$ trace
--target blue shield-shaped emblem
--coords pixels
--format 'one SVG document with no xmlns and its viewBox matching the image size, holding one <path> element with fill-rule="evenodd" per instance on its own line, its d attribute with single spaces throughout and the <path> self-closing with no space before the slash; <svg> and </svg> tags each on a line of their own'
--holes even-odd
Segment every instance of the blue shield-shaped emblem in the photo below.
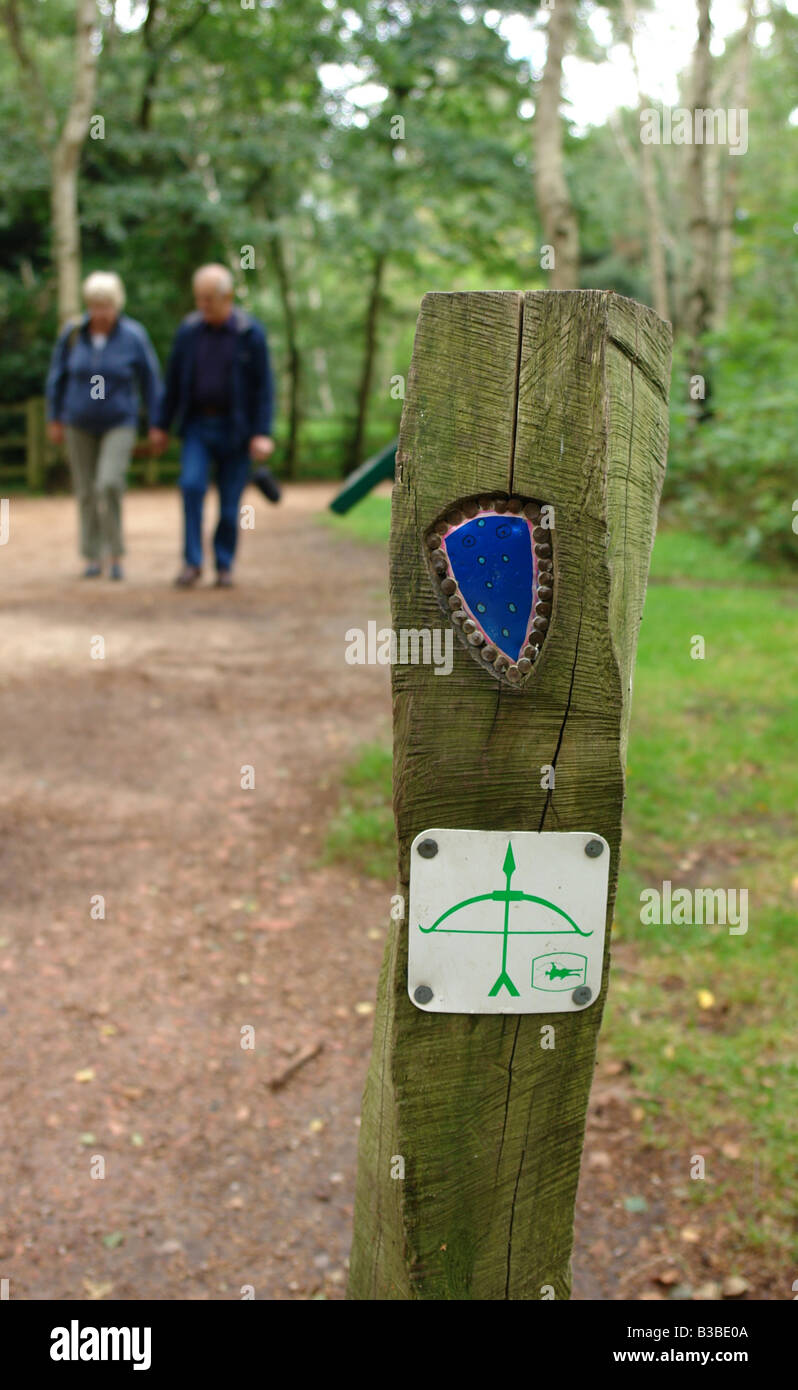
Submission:
<svg viewBox="0 0 798 1390">
<path fill-rule="evenodd" d="M 426 537 L 429 558 L 439 597 L 460 637 L 475 659 L 495 676 L 516 688 L 525 683 L 537 661 L 551 620 L 554 597 L 553 529 L 546 523 L 552 510 L 531 499 L 498 496 L 465 499 L 451 507 L 432 527 Z"/>
</svg>

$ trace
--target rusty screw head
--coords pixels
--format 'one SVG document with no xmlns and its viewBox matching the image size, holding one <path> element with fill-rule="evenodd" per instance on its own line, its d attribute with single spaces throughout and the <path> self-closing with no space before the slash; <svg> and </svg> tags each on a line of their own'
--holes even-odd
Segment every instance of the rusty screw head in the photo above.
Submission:
<svg viewBox="0 0 798 1390">
<path fill-rule="evenodd" d="M 584 985 L 576 988 L 572 994 L 572 1001 L 578 1005 L 584 1005 L 590 1002 L 592 998 L 592 992 L 590 988 Z"/>
<path fill-rule="evenodd" d="M 418 854 L 425 858 L 430 859 L 436 856 L 438 852 L 438 843 L 429 837 L 418 844 Z"/>
<path fill-rule="evenodd" d="M 419 1004 L 427 1004 L 433 999 L 433 991 L 429 986 L 421 985 L 414 990 L 414 1000 Z"/>
</svg>

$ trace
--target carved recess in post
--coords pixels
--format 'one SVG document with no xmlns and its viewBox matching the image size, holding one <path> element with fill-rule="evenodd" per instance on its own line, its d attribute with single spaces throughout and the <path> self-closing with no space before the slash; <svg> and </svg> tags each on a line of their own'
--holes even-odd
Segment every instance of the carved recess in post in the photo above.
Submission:
<svg viewBox="0 0 798 1390">
<path fill-rule="evenodd" d="M 515 689 L 522 689 L 532 676 L 552 618 L 556 589 L 554 559 L 554 508 L 531 498 L 491 492 L 461 499 L 447 507 L 428 528 L 424 540 L 431 577 L 438 599 L 471 657 L 500 681 Z"/>
</svg>

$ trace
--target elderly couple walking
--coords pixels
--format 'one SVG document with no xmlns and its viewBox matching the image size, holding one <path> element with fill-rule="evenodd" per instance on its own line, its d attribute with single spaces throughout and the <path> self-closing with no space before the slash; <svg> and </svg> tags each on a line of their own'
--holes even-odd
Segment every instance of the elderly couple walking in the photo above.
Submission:
<svg viewBox="0 0 798 1390">
<path fill-rule="evenodd" d="M 274 391 L 266 335 L 260 323 L 233 306 L 233 278 L 226 266 L 203 265 L 192 278 L 196 309 L 178 328 L 162 386 L 157 358 L 144 326 L 123 314 L 124 288 L 116 273 L 96 272 L 83 283 L 86 314 L 61 332 L 53 352 L 46 387 L 49 439 L 66 446 L 79 507 L 81 546 L 87 579 L 101 575 L 103 553 L 108 557 L 110 578 L 121 579 L 124 548 L 120 507 L 126 474 L 136 437 L 140 396 L 148 416 L 150 448 L 158 454 L 166 448 L 171 427 L 182 437 L 180 485 L 184 512 L 184 564 L 175 582 L 180 587 L 192 587 L 202 576 L 202 508 L 214 463 L 220 503 L 218 524 L 213 539 L 217 586 L 230 587 L 236 549 L 240 496 L 250 477 L 250 464 L 259 464 L 252 478 L 271 501 L 279 500 L 279 487 L 264 463 L 275 447 L 271 436 Z"/>
</svg>

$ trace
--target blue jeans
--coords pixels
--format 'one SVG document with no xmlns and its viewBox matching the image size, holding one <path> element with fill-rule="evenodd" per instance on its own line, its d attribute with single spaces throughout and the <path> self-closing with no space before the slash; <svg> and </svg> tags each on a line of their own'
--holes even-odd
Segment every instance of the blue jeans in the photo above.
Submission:
<svg viewBox="0 0 798 1390">
<path fill-rule="evenodd" d="M 182 442 L 180 484 L 183 496 L 185 529 L 184 558 L 188 565 L 202 567 L 202 520 L 204 499 L 209 482 L 211 460 L 216 464 L 216 483 L 219 491 L 220 513 L 213 541 L 217 570 L 232 568 L 238 535 L 239 501 L 250 474 L 250 462 L 246 446 L 231 447 L 230 437 L 231 423 L 228 417 L 211 417 L 195 416 L 187 421 Z"/>
</svg>

